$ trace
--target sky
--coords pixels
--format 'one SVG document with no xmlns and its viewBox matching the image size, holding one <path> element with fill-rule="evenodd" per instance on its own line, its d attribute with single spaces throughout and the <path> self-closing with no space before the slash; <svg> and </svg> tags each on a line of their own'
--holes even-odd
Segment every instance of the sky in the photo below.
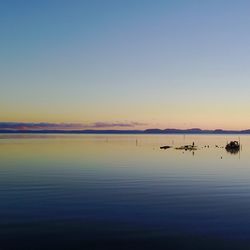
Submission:
<svg viewBox="0 0 250 250">
<path fill-rule="evenodd" d="M 0 122 L 68 124 L 76 124 L 76 127 L 101 128 L 137 129 L 152 128 L 191 128 L 198 127 L 204 129 L 250 129 L 250 96 L 250 17 L 249 13 L 250 1 L 244 0 L 212 0 L 208 1 L 192 0 L 45 0 L 0 0 Z"/>
</svg>

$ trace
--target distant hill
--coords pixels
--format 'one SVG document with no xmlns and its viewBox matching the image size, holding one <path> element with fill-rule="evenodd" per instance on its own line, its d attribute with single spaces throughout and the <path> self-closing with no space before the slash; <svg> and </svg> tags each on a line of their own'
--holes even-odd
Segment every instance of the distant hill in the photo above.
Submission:
<svg viewBox="0 0 250 250">
<path fill-rule="evenodd" d="M 242 130 L 224 130 L 220 129 L 210 130 L 203 130 L 198 128 L 184 129 L 175 129 L 173 128 L 163 129 L 151 128 L 153 129 L 139 130 L 86 130 L 18 130 L 4 129 L 0 130 L 0 133 L 3 134 L 11 133 L 12 134 L 24 133 L 33 134 L 250 134 L 250 129 Z"/>
<path fill-rule="evenodd" d="M 193 128 L 191 129 L 166 129 L 162 130 L 158 129 L 148 129 L 144 131 L 144 133 L 155 134 L 250 134 L 250 129 L 248 130 L 240 130 L 242 131 L 234 130 L 224 130 L 220 129 L 212 130 L 203 130 L 199 128 Z"/>
</svg>

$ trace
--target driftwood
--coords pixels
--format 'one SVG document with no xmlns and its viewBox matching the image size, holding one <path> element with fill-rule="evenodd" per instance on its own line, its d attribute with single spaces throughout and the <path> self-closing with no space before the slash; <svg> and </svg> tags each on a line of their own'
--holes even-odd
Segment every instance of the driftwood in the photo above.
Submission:
<svg viewBox="0 0 250 250">
<path fill-rule="evenodd" d="M 165 145 L 166 146 L 161 146 L 160 149 L 165 149 L 163 150 L 171 148 L 171 146 Z"/>
</svg>

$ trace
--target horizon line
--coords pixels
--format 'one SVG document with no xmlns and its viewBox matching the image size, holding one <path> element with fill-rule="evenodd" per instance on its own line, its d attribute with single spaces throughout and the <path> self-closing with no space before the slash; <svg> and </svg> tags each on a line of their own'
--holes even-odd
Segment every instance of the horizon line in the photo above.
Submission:
<svg viewBox="0 0 250 250">
<path fill-rule="evenodd" d="M 0 134 L 17 133 L 21 134 L 22 133 L 29 133 L 33 134 L 37 133 L 47 134 L 51 134 L 55 133 L 60 134 L 250 134 L 250 129 L 238 130 L 211 129 L 203 129 L 197 128 L 183 129 L 171 128 L 161 129 L 157 128 L 139 129 L 72 129 L 74 130 L 66 129 L 11 129 L 1 129 L 0 127 Z"/>
<path fill-rule="evenodd" d="M 124 121 L 106 122 L 100 121 L 89 123 L 79 123 L 55 122 L 57 123 L 49 122 L 12 122 L 0 121 L 0 130 L 9 131 L 59 131 L 85 131 L 89 130 L 96 131 L 108 131 L 106 130 L 115 131 L 139 131 L 141 132 L 149 130 L 153 130 L 164 131 L 168 130 L 183 131 L 190 131 L 195 130 L 203 132 L 208 131 L 217 131 L 228 132 L 226 131 L 240 132 L 250 130 L 250 128 L 243 128 L 245 129 L 237 128 L 223 128 L 219 127 L 215 128 L 202 128 L 195 126 L 187 128 L 171 127 L 164 128 L 161 124 L 160 128 L 152 125 L 151 127 L 149 123 L 144 123 L 136 121 Z"/>
</svg>

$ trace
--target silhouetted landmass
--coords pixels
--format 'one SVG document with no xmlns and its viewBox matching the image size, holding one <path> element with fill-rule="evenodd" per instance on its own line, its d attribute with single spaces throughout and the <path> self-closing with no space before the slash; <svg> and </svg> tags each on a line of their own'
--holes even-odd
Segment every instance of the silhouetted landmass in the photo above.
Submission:
<svg viewBox="0 0 250 250">
<path fill-rule="evenodd" d="M 198 128 L 186 129 L 161 129 L 153 128 L 155 129 L 137 130 L 84 130 L 22 130 L 4 129 L 0 130 L 1 135 L 2 134 L 16 134 L 20 133 L 35 134 L 250 134 L 250 129 L 242 130 L 224 130 L 220 129 L 210 130 L 203 130 Z"/>
</svg>

